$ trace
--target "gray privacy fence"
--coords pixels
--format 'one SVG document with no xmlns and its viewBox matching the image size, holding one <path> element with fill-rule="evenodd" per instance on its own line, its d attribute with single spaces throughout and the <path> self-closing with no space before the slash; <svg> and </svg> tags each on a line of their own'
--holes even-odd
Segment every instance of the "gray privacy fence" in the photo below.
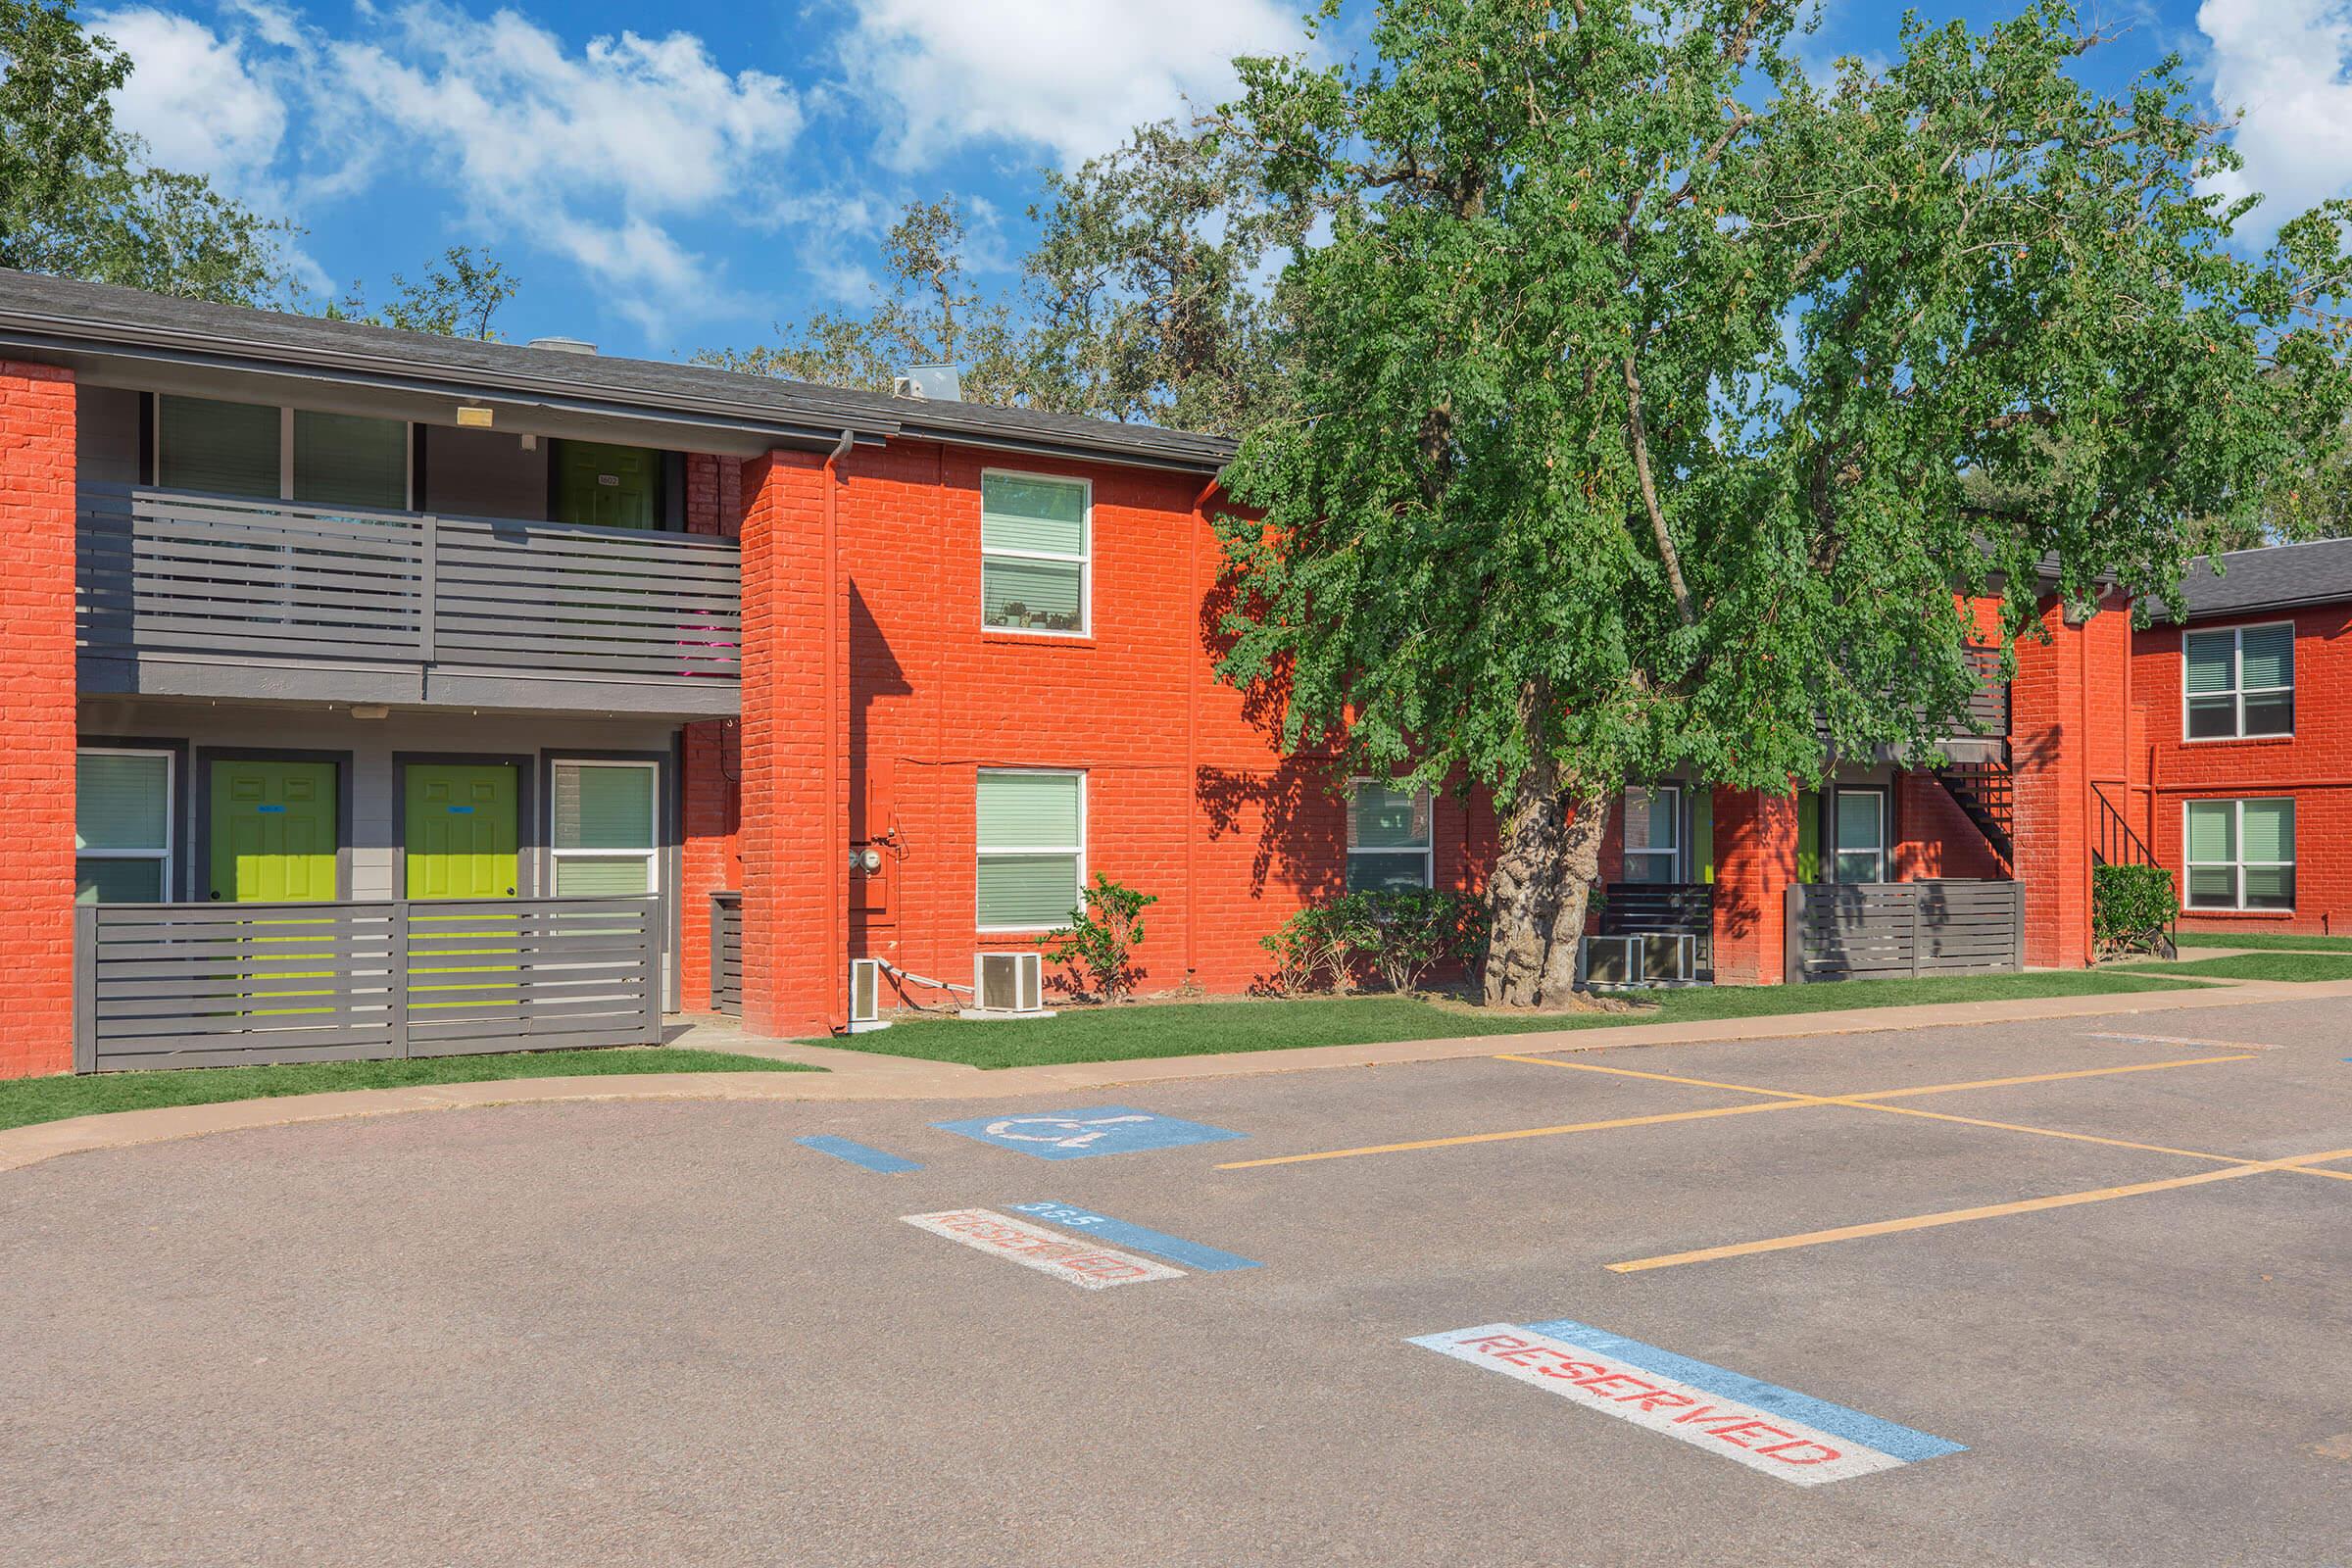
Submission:
<svg viewBox="0 0 2352 1568">
<path fill-rule="evenodd" d="M 82 906 L 75 912 L 75 1065 L 77 1071 L 416 1057 L 506 1051 L 650 1044 L 661 1040 L 658 900 L 578 899 Z"/>
<path fill-rule="evenodd" d="M 1799 884 L 1788 888 L 1785 934 L 1785 978 L 1788 982 L 2016 971 L 2023 968 L 2024 884 L 2012 881 L 1932 880 L 1882 884 Z"/>
<path fill-rule="evenodd" d="M 740 892 L 717 892 L 712 895 L 710 921 L 710 1003 L 712 1012 L 740 1017 L 742 1006 L 742 911 Z"/>
<path fill-rule="evenodd" d="M 1689 935 L 1693 939 L 1695 978 L 1712 980 L 1713 888 L 1711 884 L 1649 884 L 1615 882 L 1606 884 L 1598 927 L 1603 935 Z"/>
<path fill-rule="evenodd" d="M 94 485 L 77 492 L 77 630 L 84 647 L 129 654 L 167 653 L 324 662 L 412 663 L 539 674 L 551 666 L 625 677 L 740 678 L 740 550 L 734 541 L 676 533 L 451 517 Z"/>
</svg>

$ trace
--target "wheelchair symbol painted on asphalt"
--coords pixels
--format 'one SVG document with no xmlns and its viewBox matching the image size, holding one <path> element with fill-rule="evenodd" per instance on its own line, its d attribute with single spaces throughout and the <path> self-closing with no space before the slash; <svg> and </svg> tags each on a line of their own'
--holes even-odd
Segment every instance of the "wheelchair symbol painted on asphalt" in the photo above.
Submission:
<svg viewBox="0 0 2352 1568">
<path fill-rule="evenodd" d="M 1117 1105 L 1109 1105 L 1016 1116 L 982 1117 L 932 1124 L 941 1129 L 1044 1159 L 1063 1159 L 1141 1152 L 1238 1139 L 1247 1135 L 1218 1127 Z"/>
</svg>

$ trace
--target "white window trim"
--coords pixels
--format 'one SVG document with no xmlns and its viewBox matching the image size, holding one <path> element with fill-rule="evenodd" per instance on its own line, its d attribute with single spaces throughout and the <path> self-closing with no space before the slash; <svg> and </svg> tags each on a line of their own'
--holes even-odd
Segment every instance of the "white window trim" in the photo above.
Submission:
<svg viewBox="0 0 2352 1568">
<path fill-rule="evenodd" d="M 1087 843 L 1090 831 L 1090 793 L 1086 769 L 1007 766 L 978 768 L 975 777 L 975 863 L 993 858 L 1074 855 L 1076 902 L 1073 906 L 1081 906 L 1088 882 Z M 983 846 L 978 843 L 977 814 L 978 777 L 990 775 L 1026 775 L 1074 777 L 1078 782 L 1077 846 Z M 976 878 L 974 910 L 976 931 L 982 935 L 1034 933 L 1057 929 L 1060 923 L 998 925 L 980 923 L 978 915 L 978 891 Z"/>
<path fill-rule="evenodd" d="M 661 763 L 652 760 L 601 759 L 555 756 L 549 759 L 546 843 L 552 863 L 570 858 L 615 860 L 642 856 L 647 869 L 647 897 L 661 897 L 662 818 L 662 797 Z M 605 848 L 559 848 L 556 843 L 558 770 L 564 767 L 642 768 L 653 775 L 650 793 L 649 848 L 643 852 Z M 554 865 L 550 868 L 548 896 L 561 897 L 555 890 L 560 885 Z"/>
<path fill-rule="evenodd" d="M 279 418 L 279 490 L 276 499 L 291 503 L 294 499 L 295 407 L 277 404 Z M 403 511 L 416 511 L 416 421 L 402 418 L 403 441 L 404 496 Z M 177 395 L 200 401 L 238 402 L 243 400 L 206 397 L 202 394 L 150 394 L 156 401 L 149 426 L 147 471 L 160 476 L 162 429 L 162 396 Z"/>
<path fill-rule="evenodd" d="M 1833 787 L 1831 791 L 1827 850 L 1832 884 L 1848 885 L 1878 885 L 1887 882 L 1891 847 L 1889 843 L 1889 797 L 1886 791 L 1874 787 Z M 1838 803 L 1844 796 L 1869 797 L 1874 801 L 1877 826 L 1876 845 L 1870 849 L 1842 849 L 1837 840 L 1839 817 Z M 1839 874 L 1838 861 L 1846 855 L 1866 854 L 1875 855 L 1878 874 L 1867 884 L 1846 884 Z"/>
<path fill-rule="evenodd" d="M 1674 842 L 1670 849 L 1662 850 L 1654 848 L 1644 850 L 1621 849 L 1621 861 L 1629 863 L 1637 856 L 1651 859 L 1670 856 L 1672 863 L 1666 885 L 1679 884 L 1685 880 L 1684 860 L 1685 847 L 1684 787 L 1678 782 L 1628 786 L 1627 797 L 1636 789 L 1642 789 L 1653 795 L 1667 795 L 1673 798 L 1672 817 Z M 1621 863 L 1621 874 L 1625 873 L 1625 865 Z"/>
<path fill-rule="evenodd" d="M 162 867 L 159 883 L 160 903 L 174 903 L 176 868 L 177 757 L 172 751 L 153 748 L 92 746 L 78 746 L 75 756 L 94 755 L 159 758 L 164 763 L 164 841 L 161 849 L 74 849 L 75 859 L 160 860 Z"/>
<path fill-rule="evenodd" d="M 2251 735 L 2245 731 L 2245 702 L 2250 690 L 2243 685 L 2242 638 L 2245 631 L 2284 627 L 2289 633 L 2289 679 L 2285 685 L 2251 689 L 2252 695 L 2294 694 L 2300 654 L 2295 647 L 2295 624 L 2292 620 L 2260 622 L 2229 627 L 2189 627 L 2182 630 L 2180 649 L 2181 688 L 2180 734 L 2183 745 L 2201 745 L 2255 740 L 2292 740 L 2296 732 L 2293 723 L 2287 730 Z M 2232 638 L 2232 684 L 2228 692 L 2192 694 L 2205 697 L 2230 696 L 2233 698 L 2233 731 L 2224 735 L 2198 737 L 2191 735 L 2191 694 L 2189 690 L 2188 647 L 2191 637 L 2218 636 L 2227 633 Z"/>
<path fill-rule="evenodd" d="M 2241 798 L 2202 797 L 2182 801 L 2180 903 L 2183 910 L 2210 912 L 2245 912 L 2261 914 L 2289 914 L 2295 908 L 2293 902 L 2283 907 L 2275 905 L 2257 906 L 2246 903 L 2246 871 L 2250 868 L 2297 867 L 2298 859 L 2250 861 L 2245 858 L 2244 808 L 2248 803 L 2287 802 L 2300 828 L 2295 796 L 2267 795 Z M 2190 818 L 2193 806 L 2225 804 L 2232 808 L 2233 859 L 2195 861 L 2190 858 Z M 2235 903 L 2193 903 L 2191 871 L 2199 866 L 2227 866 L 2232 869 Z M 2296 895 L 2299 902 L 2300 883 L 2298 878 Z"/>
<path fill-rule="evenodd" d="M 1094 637 L 1095 625 L 1092 607 L 1092 560 L 1096 537 L 1093 515 L 1093 490 L 1090 478 L 1055 473 L 994 467 L 982 469 L 981 490 L 982 629 L 989 634 L 1081 641 Z M 986 481 L 991 477 L 1031 480 L 1081 486 L 1083 494 L 1083 530 L 1086 549 L 1080 554 L 992 548 L 985 545 Z M 1080 572 L 1080 626 L 1075 630 L 989 625 L 985 593 L 985 564 L 992 558 L 1010 561 L 1022 560 L 1078 565 Z"/>
<path fill-rule="evenodd" d="M 1396 779 L 1368 776 L 1356 776 L 1349 779 L 1349 796 L 1347 806 L 1346 855 L 1350 860 L 1358 855 L 1393 858 L 1418 854 L 1422 861 L 1421 886 L 1426 889 L 1434 888 L 1434 848 L 1436 829 L 1433 792 L 1425 786 L 1415 786 L 1412 792 L 1416 800 L 1428 802 L 1429 842 L 1417 848 L 1409 846 L 1379 846 L 1359 848 L 1355 841 L 1354 794 L 1360 787 L 1371 786 L 1394 789 L 1398 785 Z"/>
</svg>

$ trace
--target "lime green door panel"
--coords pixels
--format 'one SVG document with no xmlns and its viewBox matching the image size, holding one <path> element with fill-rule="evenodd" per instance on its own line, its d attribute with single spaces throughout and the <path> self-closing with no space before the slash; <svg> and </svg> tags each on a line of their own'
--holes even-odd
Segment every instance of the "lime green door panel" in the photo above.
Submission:
<svg viewBox="0 0 2352 1568">
<path fill-rule="evenodd" d="M 1805 884 L 1817 884 L 1823 880 L 1820 839 L 1820 794 L 1816 791 L 1801 791 L 1798 796 L 1797 851 L 1796 880 Z"/>
<path fill-rule="evenodd" d="M 554 458 L 554 516 L 557 521 L 603 527 L 649 529 L 659 527 L 662 480 L 662 453 L 652 449 L 562 440 L 557 445 Z"/>
<path fill-rule="evenodd" d="M 410 899 L 494 899 L 515 897 L 518 887 L 518 777 L 514 763 L 409 763 L 405 769 L 405 896 Z"/>
<path fill-rule="evenodd" d="M 338 791 L 336 763 L 320 761 L 217 760 L 211 770 L 209 898 L 222 902 L 322 902 L 337 899 Z"/>
</svg>

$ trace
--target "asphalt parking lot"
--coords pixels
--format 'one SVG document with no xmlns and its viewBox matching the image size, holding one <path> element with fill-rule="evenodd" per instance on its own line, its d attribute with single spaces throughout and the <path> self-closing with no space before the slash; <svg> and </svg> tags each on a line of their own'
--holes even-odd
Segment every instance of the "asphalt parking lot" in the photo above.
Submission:
<svg viewBox="0 0 2352 1568">
<path fill-rule="evenodd" d="M 522 1106 L 283 1127 L 67 1158 L 0 1176 L 0 1557 L 12 1564 L 1448 1564 L 1713 1563 L 2342 1565 L 2352 1558 L 2352 1018 L 2328 1001 L 1864 1035 L 1479 1059 L 1182 1082 L 1072 1102 Z"/>
</svg>

